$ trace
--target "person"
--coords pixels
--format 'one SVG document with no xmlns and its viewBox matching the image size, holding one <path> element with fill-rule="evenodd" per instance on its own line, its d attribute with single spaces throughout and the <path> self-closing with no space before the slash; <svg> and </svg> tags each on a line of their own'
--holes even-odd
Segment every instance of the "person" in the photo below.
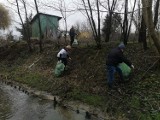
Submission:
<svg viewBox="0 0 160 120">
<path fill-rule="evenodd" d="M 61 59 L 61 61 L 65 66 L 65 68 L 68 62 L 68 59 L 72 60 L 70 59 L 72 58 L 70 58 L 68 53 L 69 51 L 70 49 L 71 51 L 71 47 L 72 46 L 68 45 L 66 46 L 59 51 L 57 55 L 58 61 L 60 61 Z"/>
<path fill-rule="evenodd" d="M 70 38 L 70 45 L 71 47 L 74 41 L 75 35 L 76 35 L 74 27 L 72 26 L 69 32 Z"/>
<path fill-rule="evenodd" d="M 115 48 L 110 51 L 107 57 L 106 63 L 107 67 L 107 73 L 108 71 L 107 75 L 108 79 L 108 84 L 109 88 L 112 88 L 114 79 L 114 73 L 117 72 L 119 74 L 120 78 L 120 82 L 124 82 L 122 81 L 124 80 L 123 75 L 121 70 L 118 66 L 119 64 L 123 62 L 129 66 L 129 67 L 134 68 L 134 67 L 130 61 L 125 57 L 123 53 L 125 48 L 125 45 L 122 43 L 118 45 L 119 46 Z"/>
</svg>

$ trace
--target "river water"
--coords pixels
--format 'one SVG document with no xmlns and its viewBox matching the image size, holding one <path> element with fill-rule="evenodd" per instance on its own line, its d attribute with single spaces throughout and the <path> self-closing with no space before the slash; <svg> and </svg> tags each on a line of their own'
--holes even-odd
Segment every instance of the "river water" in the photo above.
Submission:
<svg viewBox="0 0 160 120">
<path fill-rule="evenodd" d="M 4 84 L 0 83 L 0 120 L 86 120 L 85 118 L 85 114 L 78 114 L 74 111 L 69 110 L 61 107 L 57 107 L 55 108 L 52 101 L 48 101 L 33 97 L 26 94 L 19 90 Z"/>
</svg>

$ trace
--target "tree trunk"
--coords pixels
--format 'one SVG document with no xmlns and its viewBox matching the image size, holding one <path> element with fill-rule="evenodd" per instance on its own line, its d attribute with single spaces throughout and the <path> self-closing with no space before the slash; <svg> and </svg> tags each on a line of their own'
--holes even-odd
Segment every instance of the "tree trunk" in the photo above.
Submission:
<svg viewBox="0 0 160 120">
<path fill-rule="evenodd" d="M 125 11 L 124 16 L 123 27 L 122 40 L 123 41 L 126 46 L 127 44 L 127 40 L 128 42 L 127 38 L 128 24 L 128 0 L 125 0 Z"/>
<path fill-rule="evenodd" d="M 105 42 L 109 42 L 110 37 L 111 33 L 112 21 L 112 13 L 110 13 L 109 16 L 109 20 L 107 24 L 108 24 L 108 26 L 106 32 Z"/>
<path fill-rule="evenodd" d="M 24 32 L 25 37 L 27 33 L 27 31 L 24 25 L 20 12 L 19 7 L 18 0 L 16 0 L 17 7 L 18 13 L 19 16 L 21 21 Z M 27 38 L 27 42 L 30 53 L 32 50 L 30 43 L 30 42 Z"/>
<path fill-rule="evenodd" d="M 147 50 L 148 46 L 147 48 L 146 34 L 146 27 L 143 15 L 142 14 L 141 25 L 139 33 L 139 40 L 138 41 L 143 43 L 143 46 L 144 50 Z"/>
<path fill-rule="evenodd" d="M 138 3 L 138 28 L 137 26 L 138 29 L 137 30 L 139 35 L 138 36 L 138 41 L 140 44 L 141 40 L 139 38 L 140 34 L 141 24 L 142 20 L 141 15 L 142 17 L 141 10 L 141 1 L 139 0 Z M 143 19 L 144 19 L 144 18 L 143 17 Z"/>
<path fill-rule="evenodd" d="M 100 1 L 96 0 L 96 4 L 98 16 L 97 22 L 98 20 L 98 31 L 97 29 L 94 18 L 93 17 L 93 10 L 92 9 L 90 0 L 87 0 L 89 11 L 88 13 L 87 8 L 85 1 L 83 0 L 82 0 L 86 13 L 90 24 L 92 29 L 94 39 L 97 45 L 97 48 L 101 48 L 101 41 L 100 26 L 100 15 L 99 6 L 99 2 Z"/>
<path fill-rule="evenodd" d="M 129 37 L 132 24 L 133 18 L 133 14 L 135 9 L 136 3 L 137 0 L 134 1 L 134 6 L 132 11 L 130 23 L 128 28 L 127 35 L 127 43 L 129 38 Z"/>
<path fill-rule="evenodd" d="M 27 25 L 27 32 L 26 30 L 27 35 L 27 39 L 28 43 L 29 51 L 32 52 L 31 42 L 30 35 L 29 27 L 30 29 L 29 24 L 28 17 L 27 13 L 26 4 L 24 0 L 23 1 L 25 12 L 26 19 Z"/>
<path fill-rule="evenodd" d="M 117 1 L 118 0 L 113 0 L 112 3 L 111 7 L 110 5 L 110 1 L 108 0 L 108 4 L 109 14 L 109 20 L 107 24 L 108 24 L 107 30 L 106 33 L 105 42 L 109 42 L 110 37 L 111 33 L 112 25 L 112 20 L 113 12 L 114 12 Z"/>
<path fill-rule="evenodd" d="M 43 50 L 42 45 L 42 38 L 45 36 L 42 36 L 42 32 L 41 27 L 40 17 L 38 9 L 37 2 L 38 1 L 34 0 L 35 4 L 38 17 L 38 21 L 39 29 L 40 36 L 39 37 L 39 42 L 40 52 L 44 51 Z"/>
<path fill-rule="evenodd" d="M 160 0 L 157 0 L 155 8 L 155 12 L 153 13 L 155 13 L 154 18 L 154 26 L 156 27 L 158 20 L 158 16 L 159 12 L 158 14 Z"/>
<path fill-rule="evenodd" d="M 154 43 L 155 47 L 156 47 L 159 54 L 160 54 L 160 38 L 159 40 L 158 35 L 155 30 L 153 21 L 152 17 L 153 19 L 152 12 L 152 0 L 142 0 L 143 10 L 143 16 L 145 16 L 144 19 L 145 17 L 145 21 L 148 28 L 148 30 Z"/>
<path fill-rule="evenodd" d="M 100 20 L 100 14 L 99 5 L 99 1 L 97 0 L 96 3 L 97 7 L 98 19 L 98 37 L 97 35 L 98 39 L 97 42 L 98 40 L 97 48 L 99 48 L 100 50 L 101 46 L 101 33 Z"/>
<path fill-rule="evenodd" d="M 96 38 L 94 30 L 90 16 L 87 10 L 85 1 L 83 0 L 82 0 L 84 8 L 85 8 L 85 12 L 86 12 L 89 23 L 92 30 L 93 36 L 95 38 Z"/>
</svg>

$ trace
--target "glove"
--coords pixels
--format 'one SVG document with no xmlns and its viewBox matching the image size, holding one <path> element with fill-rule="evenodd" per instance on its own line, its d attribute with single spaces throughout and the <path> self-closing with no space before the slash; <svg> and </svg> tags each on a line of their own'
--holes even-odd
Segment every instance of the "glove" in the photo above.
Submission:
<svg viewBox="0 0 160 120">
<path fill-rule="evenodd" d="M 134 69 L 134 65 L 130 65 L 132 66 L 130 67 Z"/>
<path fill-rule="evenodd" d="M 70 56 L 69 59 L 70 60 L 72 60 Z"/>
</svg>

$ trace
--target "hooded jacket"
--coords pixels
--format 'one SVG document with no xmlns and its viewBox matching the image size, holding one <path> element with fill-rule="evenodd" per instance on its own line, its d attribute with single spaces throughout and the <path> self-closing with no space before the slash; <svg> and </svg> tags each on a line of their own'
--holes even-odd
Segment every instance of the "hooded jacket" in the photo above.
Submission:
<svg viewBox="0 0 160 120">
<path fill-rule="evenodd" d="M 119 65 L 118 64 L 123 62 L 127 64 L 129 66 L 131 66 L 131 62 L 126 58 L 125 57 L 123 54 L 123 51 L 118 47 L 113 49 L 112 49 L 108 55 L 108 57 L 107 55 L 106 65 L 115 66 L 115 67 Z"/>
</svg>

